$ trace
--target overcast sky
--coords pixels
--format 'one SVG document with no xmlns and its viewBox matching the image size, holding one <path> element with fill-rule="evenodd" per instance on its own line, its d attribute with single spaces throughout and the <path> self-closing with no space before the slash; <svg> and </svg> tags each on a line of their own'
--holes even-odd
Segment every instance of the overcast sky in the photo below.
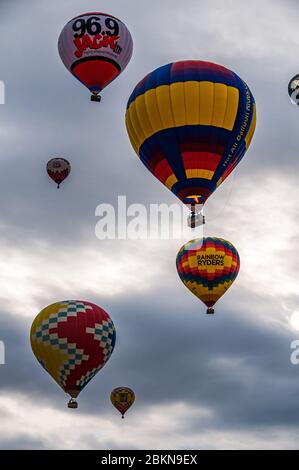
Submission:
<svg viewBox="0 0 299 470">
<path fill-rule="evenodd" d="M 299 437 L 299 367 L 290 363 L 290 342 L 299 337 L 291 317 L 298 309 L 299 197 L 298 180 L 299 164 L 298 151 L 299 109 L 290 103 L 287 92 L 288 80 L 299 71 L 298 1 L 287 0 L 252 0 L 245 5 L 238 0 L 101 0 L 0 0 L 0 78 L 6 85 L 6 105 L 0 105 L 0 337 L 6 347 L 6 365 L 0 366 L 0 448 L 11 449 L 228 449 L 273 448 L 296 449 Z M 206 206 L 205 235 L 222 237 L 232 242 L 240 253 L 241 271 L 233 287 L 218 303 L 215 317 L 206 316 L 203 304 L 184 287 L 177 275 L 175 261 L 177 251 L 187 240 L 97 240 L 95 210 L 99 203 L 116 203 L 118 195 L 126 195 L 129 203 L 175 203 L 175 197 L 154 178 L 137 159 L 127 137 L 124 121 L 126 102 L 136 83 L 154 68 L 169 62 L 184 59 L 201 59 L 217 62 L 232 69 L 248 83 L 257 102 L 257 129 L 250 149 L 236 171 L 210 199 Z M 68 410 L 64 393 L 38 364 L 30 349 L 29 330 L 34 317 L 48 304 L 68 298 L 93 301 L 110 313 L 117 331 L 117 345 L 109 362 L 80 395 L 78 411 Z M 89 10 L 106 12 L 121 18 L 130 29 L 134 42 L 133 58 L 124 73 L 103 92 L 101 105 L 90 103 L 88 91 L 67 72 L 58 55 L 57 42 L 61 29 L 70 18 Z M 127 385 L 135 390 L 136 402 L 123 421 L 110 404 L 109 395 L 112 387 Z M 72 163 L 72 174 L 58 192 L 45 170 L 47 159 L 62 155 Z"/>
</svg>

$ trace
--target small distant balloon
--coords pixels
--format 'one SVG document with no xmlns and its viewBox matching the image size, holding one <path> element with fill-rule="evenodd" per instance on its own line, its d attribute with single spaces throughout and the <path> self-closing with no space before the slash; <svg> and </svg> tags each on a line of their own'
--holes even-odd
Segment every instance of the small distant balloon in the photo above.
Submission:
<svg viewBox="0 0 299 470">
<path fill-rule="evenodd" d="M 290 81 L 288 87 L 288 93 L 292 103 L 295 105 L 299 105 L 299 74 L 296 74 Z"/>
<path fill-rule="evenodd" d="M 114 389 L 111 393 L 110 398 L 111 402 L 116 409 L 121 413 L 122 417 L 124 419 L 124 415 L 127 411 L 133 404 L 135 400 L 135 395 L 133 390 L 127 387 L 119 387 Z"/>
<path fill-rule="evenodd" d="M 57 188 L 59 188 L 61 183 L 69 176 L 71 170 L 71 166 L 68 160 L 67 160 L 63 158 L 54 158 L 47 162 L 47 172 L 50 178 L 57 184 Z"/>
</svg>

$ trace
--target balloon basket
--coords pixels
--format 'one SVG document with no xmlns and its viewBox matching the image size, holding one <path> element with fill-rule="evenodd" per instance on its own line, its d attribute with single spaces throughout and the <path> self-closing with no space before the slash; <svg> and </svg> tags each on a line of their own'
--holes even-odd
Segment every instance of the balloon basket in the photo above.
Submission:
<svg viewBox="0 0 299 470">
<path fill-rule="evenodd" d="M 67 407 L 72 409 L 76 409 L 78 408 L 78 404 L 76 400 L 72 399 L 68 402 Z"/>
<path fill-rule="evenodd" d="M 90 98 L 91 101 L 94 102 L 99 102 L 97 103 L 101 102 L 101 97 L 100 95 L 96 95 L 92 94 Z"/>
<path fill-rule="evenodd" d="M 193 229 L 194 229 L 197 227 L 205 224 L 205 216 L 199 213 L 191 212 L 191 213 L 188 218 L 188 226 Z"/>
<path fill-rule="evenodd" d="M 209 315 L 211 315 L 215 313 L 215 310 L 212 308 L 208 308 L 206 313 Z"/>
</svg>

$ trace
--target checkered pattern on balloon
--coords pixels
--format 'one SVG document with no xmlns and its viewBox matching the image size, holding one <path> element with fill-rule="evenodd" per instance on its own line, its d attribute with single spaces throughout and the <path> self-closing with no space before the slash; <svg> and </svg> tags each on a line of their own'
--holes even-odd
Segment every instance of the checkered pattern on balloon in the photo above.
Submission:
<svg viewBox="0 0 299 470">
<path fill-rule="evenodd" d="M 41 364 L 52 376 L 65 392 L 75 398 L 87 384 L 105 364 L 111 355 L 115 344 L 115 330 L 112 320 L 104 310 L 92 303 L 80 301 L 66 301 L 49 306 L 40 313 L 33 324 L 31 334 L 31 342 L 34 353 Z"/>
</svg>

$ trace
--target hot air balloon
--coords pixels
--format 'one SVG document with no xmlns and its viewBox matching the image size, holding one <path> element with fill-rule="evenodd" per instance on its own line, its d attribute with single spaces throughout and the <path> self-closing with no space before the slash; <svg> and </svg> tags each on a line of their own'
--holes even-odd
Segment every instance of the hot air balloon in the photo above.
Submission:
<svg viewBox="0 0 299 470">
<path fill-rule="evenodd" d="M 239 273 L 240 261 L 238 253 L 235 247 L 229 242 L 223 239 L 209 237 L 207 238 L 191 240 L 182 247 L 178 253 L 176 263 L 178 273 L 184 285 L 208 307 L 207 314 L 214 314 L 213 306 L 230 287 Z"/>
<path fill-rule="evenodd" d="M 68 408 L 77 408 L 78 404 L 75 399 L 87 384 L 106 363 L 110 357 L 114 348 L 116 335 L 114 325 L 109 315 L 100 307 L 90 302 L 74 300 L 67 300 L 52 304 L 42 310 L 33 321 L 30 336 L 32 350 L 37 359 L 44 368 L 71 398 L 68 404 Z"/>
<path fill-rule="evenodd" d="M 163 66 L 155 70 L 138 83 L 128 101 L 126 116 L 126 127 L 132 146 L 147 169 L 191 209 L 195 220 L 196 205 L 204 205 L 209 197 L 233 170 L 243 157 L 251 142 L 256 127 L 256 112 L 254 99 L 246 83 L 233 72 L 222 66 L 213 63 L 201 61 L 181 61 Z"/>
<path fill-rule="evenodd" d="M 296 105 L 299 105 L 299 74 L 296 74 L 290 81 L 288 87 L 288 92 L 292 103 Z"/>
<path fill-rule="evenodd" d="M 59 188 L 61 183 L 67 178 L 70 173 L 71 169 L 71 165 L 70 165 L 69 161 L 63 158 L 54 158 L 47 162 L 47 172 L 50 178 L 57 184 L 57 188 Z"/>
<path fill-rule="evenodd" d="M 131 59 L 133 48 L 133 42 L 129 31 L 123 22 L 115 17 L 105 13 L 94 12 L 83 14 L 74 18 L 67 23 L 61 32 L 58 43 L 59 54 L 66 68 L 81 82 L 91 91 L 91 101 L 101 101 L 99 93 L 123 71 Z"/>
<path fill-rule="evenodd" d="M 128 409 L 132 406 L 135 400 L 135 395 L 133 390 L 127 387 L 119 387 L 114 389 L 111 393 L 110 398 L 111 402 L 116 409 L 121 413 L 122 417 L 124 419 L 124 415 Z"/>
</svg>

